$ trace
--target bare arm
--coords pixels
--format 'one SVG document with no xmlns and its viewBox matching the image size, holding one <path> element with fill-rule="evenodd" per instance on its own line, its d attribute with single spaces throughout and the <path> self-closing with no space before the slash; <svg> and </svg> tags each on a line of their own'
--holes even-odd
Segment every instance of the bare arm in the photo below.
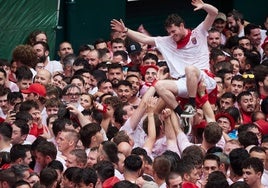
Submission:
<svg viewBox="0 0 268 188">
<path fill-rule="evenodd" d="M 148 125 L 148 133 L 146 141 L 145 139 L 144 147 L 147 151 L 150 155 L 151 154 L 153 147 L 154 144 L 156 140 L 156 132 L 154 116 L 154 109 L 156 105 L 157 101 L 157 98 L 155 97 L 150 97 L 147 102 L 146 111 L 147 109 Z"/>
<path fill-rule="evenodd" d="M 207 30 L 211 27 L 218 13 L 218 9 L 215 7 L 209 4 L 204 3 L 202 0 L 192 0 L 192 5 L 195 6 L 194 12 L 195 11 L 202 9 L 204 10 L 208 13 L 204 21 L 204 25 Z"/>
<path fill-rule="evenodd" d="M 171 118 L 171 114 L 173 113 L 171 109 L 170 109 L 167 108 L 162 111 L 162 117 L 164 121 L 165 128 L 165 132 L 167 143 L 167 149 L 177 153 L 180 153 L 177 145 L 176 136 L 175 132 L 173 128 Z"/>
<path fill-rule="evenodd" d="M 134 131 L 136 129 L 138 124 L 143 116 L 145 112 L 146 102 L 149 98 L 149 97 L 153 96 L 155 92 L 155 88 L 154 87 L 150 87 L 146 92 L 142 98 L 142 99 L 138 107 L 134 112 L 130 118 L 130 121 L 131 127 Z"/>
<path fill-rule="evenodd" d="M 111 29 L 121 32 L 125 32 L 127 35 L 129 37 L 135 41 L 140 42 L 146 44 L 155 46 L 154 38 L 145 34 L 135 31 L 130 29 L 125 26 L 123 21 L 121 19 L 119 20 L 114 19 L 112 20 L 111 21 Z"/>
</svg>

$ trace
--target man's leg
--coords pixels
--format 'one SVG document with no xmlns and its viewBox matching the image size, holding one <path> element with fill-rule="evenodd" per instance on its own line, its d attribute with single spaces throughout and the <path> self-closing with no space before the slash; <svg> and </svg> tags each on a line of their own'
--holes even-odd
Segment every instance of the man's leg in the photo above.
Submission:
<svg viewBox="0 0 268 188">
<path fill-rule="evenodd" d="M 165 101 L 170 108 L 175 109 L 178 105 L 175 95 L 176 97 L 178 94 L 178 87 L 177 89 L 176 81 L 172 80 L 160 80 L 155 84 L 154 88 L 155 86 L 156 91 L 161 98 Z"/>
<path fill-rule="evenodd" d="M 189 104 L 195 107 L 195 100 L 197 92 L 198 83 L 200 78 L 200 70 L 198 69 L 194 66 L 189 66 L 185 68 L 186 82 L 187 89 L 189 98 Z"/>
</svg>

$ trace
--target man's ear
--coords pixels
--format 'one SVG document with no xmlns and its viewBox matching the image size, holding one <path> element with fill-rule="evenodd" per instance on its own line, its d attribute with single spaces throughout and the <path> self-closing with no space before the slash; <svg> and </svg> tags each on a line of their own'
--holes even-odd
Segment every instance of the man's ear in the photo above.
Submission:
<svg viewBox="0 0 268 188">
<path fill-rule="evenodd" d="M 183 180 L 188 181 L 190 180 L 190 176 L 186 173 L 184 174 L 183 175 Z"/>
<path fill-rule="evenodd" d="M 45 52 L 45 53 L 46 58 L 49 54 L 49 51 L 47 49 Z"/>
</svg>

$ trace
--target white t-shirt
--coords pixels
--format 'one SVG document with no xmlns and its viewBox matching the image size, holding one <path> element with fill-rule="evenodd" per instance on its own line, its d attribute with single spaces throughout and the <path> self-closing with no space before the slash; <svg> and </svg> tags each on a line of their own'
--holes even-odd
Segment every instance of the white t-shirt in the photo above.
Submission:
<svg viewBox="0 0 268 188">
<path fill-rule="evenodd" d="M 207 44 L 207 30 L 204 26 L 203 21 L 200 25 L 193 30 L 189 41 L 186 46 L 180 49 L 177 49 L 177 43 L 173 40 L 171 36 L 157 37 L 154 38 L 157 47 L 164 57 L 167 63 L 170 70 L 170 73 L 173 78 L 177 78 L 181 76 L 185 75 L 185 67 L 192 65 L 200 69 L 205 69 L 209 70 L 209 52 Z"/>
<path fill-rule="evenodd" d="M 60 62 L 58 61 L 52 60 L 54 61 L 48 61 L 48 63 L 45 67 L 46 71 L 47 70 L 52 74 L 56 72 L 63 72 L 63 68 Z"/>
</svg>

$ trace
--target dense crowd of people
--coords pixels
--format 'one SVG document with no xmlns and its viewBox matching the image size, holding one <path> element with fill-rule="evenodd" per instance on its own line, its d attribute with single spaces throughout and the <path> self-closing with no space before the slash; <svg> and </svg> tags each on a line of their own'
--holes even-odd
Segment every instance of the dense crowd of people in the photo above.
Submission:
<svg viewBox="0 0 268 188">
<path fill-rule="evenodd" d="M 200 0 L 191 0 L 195 12 L 203 9 L 207 14 L 203 21 L 194 29 L 187 28 L 183 19 L 176 14 L 169 15 L 163 24 L 169 36 L 154 37 L 141 25 L 137 31 L 128 28 L 122 20 L 111 20 L 111 40 L 98 39 L 92 44 L 82 44 L 75 55 L 71 42 L 63 41 L 58 48 L 59 61 L 50 59 L 46 33 L 40 30 L 33 31 L 28 37 L 26 44 L 20 44 L 13 49 L 11 62 L 0 58 L 0 188 L 28 188 L 32 187 L 65 188 L 86 187 L 113 188 L 179 188 L 197 187 L 208 188 L 268 188 L 268 39 L 267 35 L 268 21 L 267 15 L 264 27 L 245 21 L 241 12 L 234 10 L 226 14 L 219 12 L 217 8 Z"/>
</svg>

